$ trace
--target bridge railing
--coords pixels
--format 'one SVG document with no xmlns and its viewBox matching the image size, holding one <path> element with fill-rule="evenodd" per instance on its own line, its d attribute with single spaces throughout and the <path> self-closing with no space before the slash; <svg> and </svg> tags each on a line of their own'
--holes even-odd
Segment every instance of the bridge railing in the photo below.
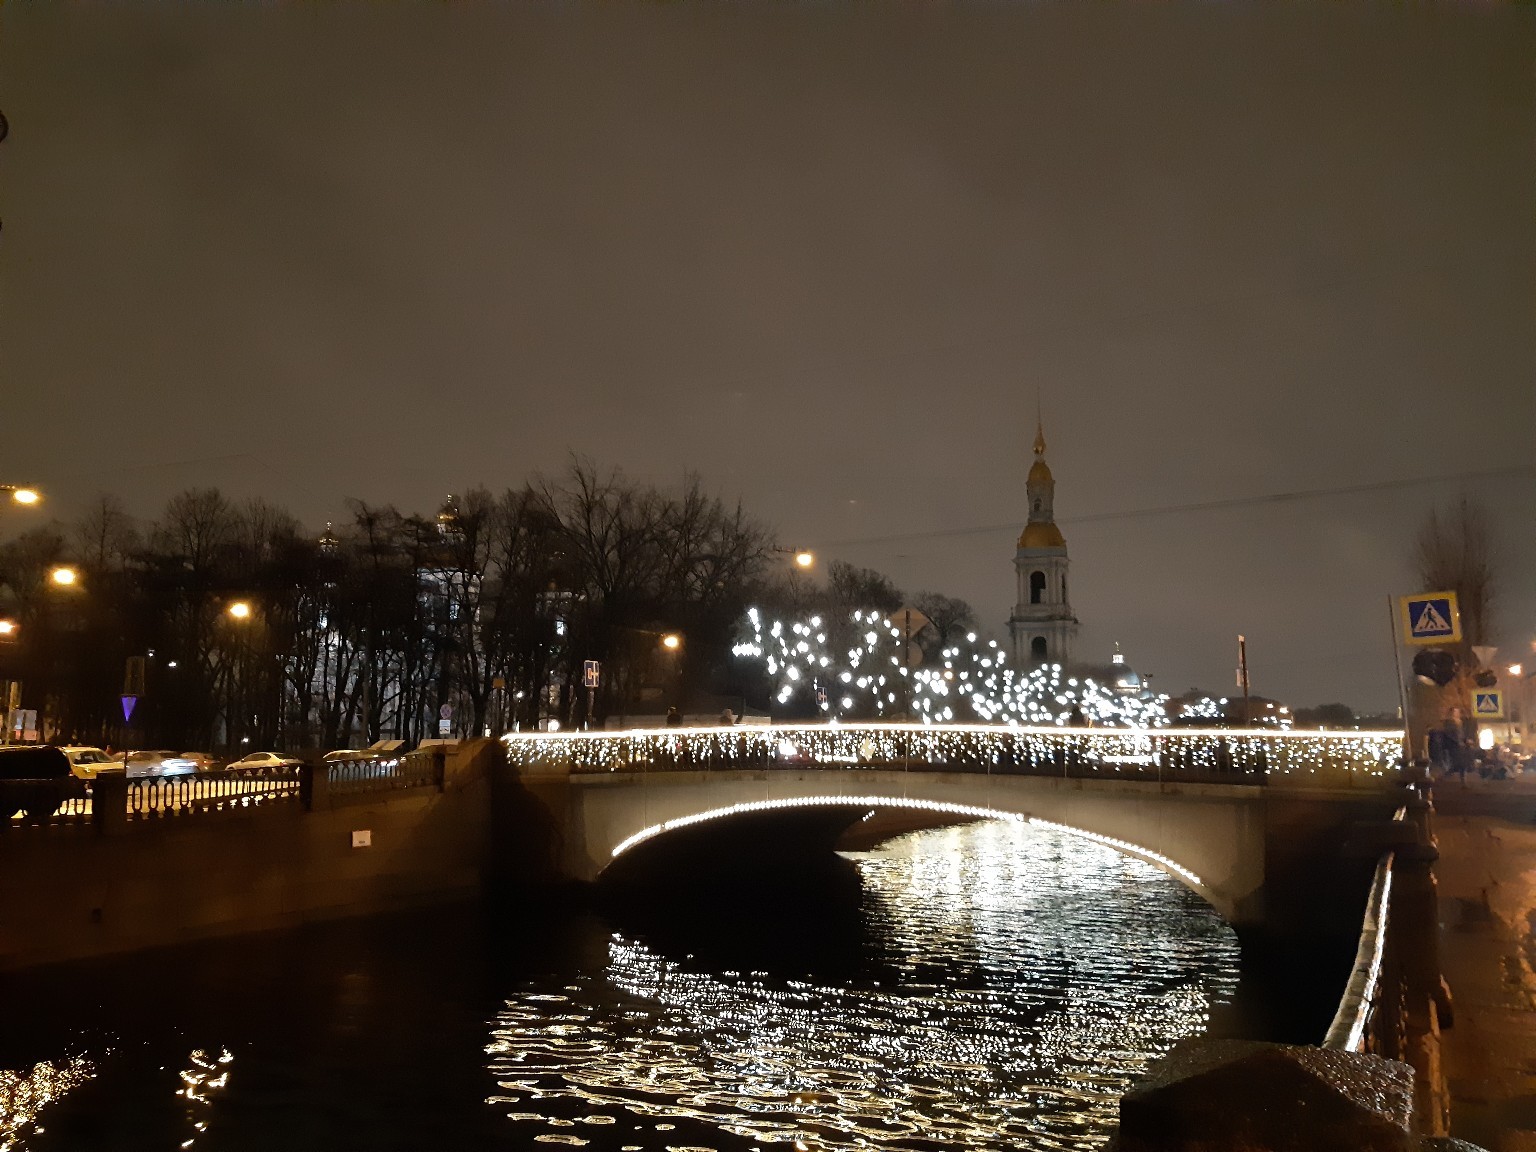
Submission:
<svg viewBox="0 0 1536 1152">
<path fill-rule="evenodd" d="M 1388 851 L 1379 859 L 1368 897 L 1355 959 L 1343 996 L 1323 1042 L 1323 1047 L 1342 1051 L 1382 1053 L 1383 1047 L 1394 1053 L 1398 1046 L 1391 1038 L 1397 1033 L 1396 1022 L 1401 1016 L 1398 1003 L 1401 991 L 1398 981 L 1392 978 L 1395 967 L 1389 952 L 1394 852 Z M 1401 822 L 1407 809 L 1399 809 L 1393 820 Z"/>
<path fill-rule="evenodd" d="M 333 795 L 397 790 L 443 785 L 444 753 L 428 749 L 389 758 L 343 761 L 326 765 L 328 790 Z"/>
<path fill-rule="evenodd" d="M 150 776 L 129 778 L 126 782 L 126 806 L 129 820 L 149 820 L 185 816 L 201 811 L 234 809 L 299 800 L 302 770 L 295 766 L 275 769 L 231 769 L 204 771 L 177 776 Z"/>
<path fill-rule="evenodd" d="M 754 770 L 833 767 L 977 772 L 1055 776 L 1340 786 L 1378 784 L 1395 775 L 1402 737 L 1400 732 L 1306 732 L 1254 729 L 1140 729 L 1021 727 L 993 725 L 834 724 L 649 729 L 632 731 L 510 734 L 503 738 L 513 765 L 532 772 L 636 772 L 670 770 Z"/>
</svg>

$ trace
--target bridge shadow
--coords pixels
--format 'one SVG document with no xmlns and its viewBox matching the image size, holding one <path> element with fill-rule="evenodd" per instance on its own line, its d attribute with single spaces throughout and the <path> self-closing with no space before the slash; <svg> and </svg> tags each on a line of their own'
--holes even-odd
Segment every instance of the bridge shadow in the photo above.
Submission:
<svg viewBox="0 0 1536 1152">
<path fill-rule="evenodd" d="M 716 970 L 763 972 L 778 977 L 850 978 L 866 967 L 872 941 L 862 909 L 865 895 L 857 866 L 834 850 L 845 829 L 861 820 L 867 809 L 849 807 L 752 814 L 681 829 L 631 849 L 604 872 L 596 887 L 597 907 L 622 930 L 641 939 L 661 954 Z"/>
</svg>

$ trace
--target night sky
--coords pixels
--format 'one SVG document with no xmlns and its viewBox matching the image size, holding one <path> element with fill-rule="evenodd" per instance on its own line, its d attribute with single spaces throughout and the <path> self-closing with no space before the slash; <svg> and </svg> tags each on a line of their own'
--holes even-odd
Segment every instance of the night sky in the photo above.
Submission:
<svg viewBox="0 0 1536 1152">
<path fill-rule="evenodd" d="M 1395 704 L 1385 595 L 1414 588 L 1409 545 L 1426 507 L 1467 494 L 1489 502 L 1502 533 L 1501 651 L 1530 657 L 1536 626 L 1536 11 L 1462 5 L 657 4 L 4 6 L 0 11 L 0 101 L 12 133 L 0 150 L 0 479 L 42 484 L 63 519 L 106 490 L 146 517 L 187 485 L 276 500 L 318 528 L 351 496 L 431 512 L 446 493 L 560 470 L 570 450 L 664 485 L 690 470 L 776 527 L 782 542 L 883 569 L 905 587 L 962 595 L 1003 636 L 1037 399 L 1044 411 L 1084 656 L 1105 658 L 1116 640 L 1160 690 L 1230 689 L 1237 632 L 1248 633 L 1255 691 L 1296 703 Z M 1523 474 L 1203 511 L 1073 521 L 1075 517 L 1521 467 Z M 8 535 L 45 517 L 14 512 L 0 526 Z"/>
</svg>

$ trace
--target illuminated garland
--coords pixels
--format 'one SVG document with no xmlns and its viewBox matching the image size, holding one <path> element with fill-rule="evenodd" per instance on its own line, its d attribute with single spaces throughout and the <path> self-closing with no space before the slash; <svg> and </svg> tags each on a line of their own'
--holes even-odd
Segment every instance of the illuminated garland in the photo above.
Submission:
<svg viewBox="0 0 1536 1152">
<path fill-rule="evenodd" d="M 512 766 L 530 773 L 731 770 L 773 768 L 926 769 L 1047 775 L 1084 774 L 1140 778 L 1150 772 L 1174 779 L 1181 773 L 1244 778 L 1313 777 L 1323 784 L 1354 775 L 1382 778 L 1394 771 L 1401 748 L 1402 732 L 1311 732 L 1271 729 L 1079 728 L 985 724 L 845 724 L 834 721 L 827 724 L 654 729 L 584 733 L 513 733 L 503 738 Z"/>
</svg>

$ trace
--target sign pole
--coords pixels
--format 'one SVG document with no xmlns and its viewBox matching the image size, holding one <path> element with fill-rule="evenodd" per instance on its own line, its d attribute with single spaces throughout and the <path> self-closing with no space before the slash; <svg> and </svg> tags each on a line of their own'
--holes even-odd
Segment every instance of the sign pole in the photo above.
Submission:
<svg viewBox="0 0 1536 1152">
<path fill-rule="evenodd" d="M 1398 613 L 1392 594 L 1387 594 L 1386 599 L 1389 617 L 1389 630 L 1391 635 L 1396 685 L 1399 697 L 1400 715 L 1403 726 L 1403 752 L 1405 765 L 1413 759 L 1412 752 L 1406 685 L 1404 681 L 1398 635 Z"/>
<path fill-rule="evenodd" d="M 1252 727 L 1249 674 L 1246 653 L 1246 636 L 1239 633 L 1238 640 L 1239 668 L 1238 667 L 1239 683 L 1243 694 L 1244 720 L 1244 728 Z"/>
</svg>

